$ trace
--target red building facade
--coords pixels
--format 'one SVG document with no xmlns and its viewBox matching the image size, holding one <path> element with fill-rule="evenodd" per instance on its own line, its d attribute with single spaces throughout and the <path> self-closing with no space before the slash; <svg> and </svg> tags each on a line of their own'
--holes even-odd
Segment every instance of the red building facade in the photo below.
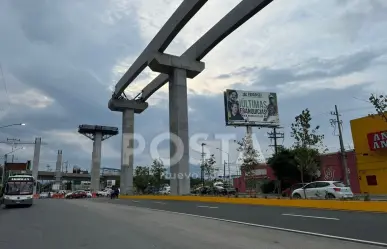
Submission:
<svg viewBox="0 0 387 249">
<path fill-rule="evenodd" d="M 328 181 L 345 181 L 344 167 L 343 167 L 341 158 L 341 154 L 339 152 L 335 153 L 332 153 L 321 155 L 320 162 L 320 175 L 319 180 Z M 351 190 L 355 193 L 360 193 L 360 188 L 358 179 L 358 175 L 356 161 L 356 155 L 354 151 L 346 151 L 347 163 L 350 179 Z M 256 178 L 264 180 L 276 180 L 276 176 L 270 166 L 266 165 L 258 165 L 255 170 L 254 174 Z M 246 192 L 246 187 L 245 174 L 242 169 L 242 173 L 239 178 L 235 178 L 233 182 L 235 188 L 237 188 L 239 192 Z"/>
<path fill-rule="evenodd" d="M 272 168 L 265 164 L 261 164 L 256 166 L 254 172 L 254 178 L 257 179 L 264 181 L 269 180 L 276 180 L 276 177 L 272 169 Z M 234 188 L 238 189 L 238 192 L 242 192 L 242 193 L 246 192 L 246 191 L 245 171 L 242 170 L 241 175 L 239 178 L 233 178 Z"/>
<path fill-rule="evenodd" d="M 337 152 L 338 153 L 334 153 L 326 154 L 321 156 L 321 175 L 320 180 L 330 181 L 334 180 L 341 181 L 345 182 L 345 174 L 344 167 L 342 163 L 342 158 L 341 153 Z M 346 157 L 349 175 L 350 185 L 353 193 L 360 193 L 360 189 L 358 177 L 357 163 L 356 159 L 356 155 L 355 151 L 346 151 Z"/>
</svg>

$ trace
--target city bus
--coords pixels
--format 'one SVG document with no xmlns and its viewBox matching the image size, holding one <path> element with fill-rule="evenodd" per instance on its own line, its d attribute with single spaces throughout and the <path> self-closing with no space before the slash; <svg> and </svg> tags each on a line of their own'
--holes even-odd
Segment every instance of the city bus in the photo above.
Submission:
<svg viewBox="0 0 387 249">
<path fill-rule="evenodd" d="M 4 187 L 3 204 L 4 202 L 5 207 L 12 206 L 23 205 L 29 207 L 33 205 L 33 188 L 36 183 L 33 177 L 29 175 L 14 175 L 9 177 Z"/>
</svg>

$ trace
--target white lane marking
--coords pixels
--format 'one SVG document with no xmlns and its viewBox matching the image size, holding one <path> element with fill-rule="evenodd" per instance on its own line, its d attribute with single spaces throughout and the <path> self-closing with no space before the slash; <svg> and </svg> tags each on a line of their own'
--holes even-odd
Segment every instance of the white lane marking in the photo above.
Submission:
<svg viewBox="0 0 387 249">
<path fill-rule="evenodd" d="M 219 207 L 205 206 L 196 206 L 199 208 L 210 208 L 215 209 L 213 208 L 217 208 Z"/>
<path fill-rule="evenodd" d="M 139 203 L 140 201 L 131 200 L 133 201 L 131 202 Z"/>
<path fill-rule="evenodd" d="M 291 232 L 299 234 L 309 235 L 314 236 L 326 238 L 352 242 L 371 245 L 387 247 L 387 243 L 357 239 L 353 238 L 337 236 L 320 233 L 311 232 L 299 230 L 284 228 L 272 226 L 257 224 L 238 221 L 230 220 L 219 218 L 204 216 L 198 215 L 171 211 L 155 209 L 143 207 L 139 207 L 135 206 L 135 208 L 145 209 L 147 210 L 156 211 L 175 214 L 188 216 L 207 219 L 220 221 L 237 224 L 256 227 L 276 230 L 280 231 Z"/>
<path fill-rule="evenodd" d="M 153 203 L 162 204 L 167 204 L 164 202 L 160 202 L 157 201 Z"/>
<path fill-rule="evenodd" d="M 336 218 L 325 217 L 313 216 L 299 215 L 295 214 L 281 214 L 284 216 L 290 216 L 299 217 L 310 218 L 319 219 L 334 220 L 338 220 L 340 219 Z"/>
</svg>

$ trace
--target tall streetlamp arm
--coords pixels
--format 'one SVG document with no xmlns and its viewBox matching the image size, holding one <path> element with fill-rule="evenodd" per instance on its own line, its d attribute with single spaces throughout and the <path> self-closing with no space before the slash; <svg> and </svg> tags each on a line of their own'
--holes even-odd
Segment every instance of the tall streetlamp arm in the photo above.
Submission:
<svg viewBox="0 0 387 249">
<path fill-rule="evenodd" d="M 5 128 L 13 126 L 23 126 L 26 124 L 22 123 L 15 123 L 17 124 L 12 124 L 1 126 L 0 125 L 0 129 L 3 128 Z"/>
</svg>

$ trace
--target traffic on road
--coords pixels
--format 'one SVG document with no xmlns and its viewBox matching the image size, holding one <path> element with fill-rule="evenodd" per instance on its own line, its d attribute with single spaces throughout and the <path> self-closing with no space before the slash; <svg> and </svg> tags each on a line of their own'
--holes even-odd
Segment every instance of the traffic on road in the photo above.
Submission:
<svg viewBox="0 0 387 249">
<path fill-rule="evenodd" d="M 9 177 L 5 183 L 5 187 L 1 189 L 0 198 L 0 205 L 3 203 L 5 207 L 22 206 L 30 207 L 34 204 L 33 197 L 33 188 L 36 182 L 32 176 L 28 175 L 14 175 Z"/>
</svg>

